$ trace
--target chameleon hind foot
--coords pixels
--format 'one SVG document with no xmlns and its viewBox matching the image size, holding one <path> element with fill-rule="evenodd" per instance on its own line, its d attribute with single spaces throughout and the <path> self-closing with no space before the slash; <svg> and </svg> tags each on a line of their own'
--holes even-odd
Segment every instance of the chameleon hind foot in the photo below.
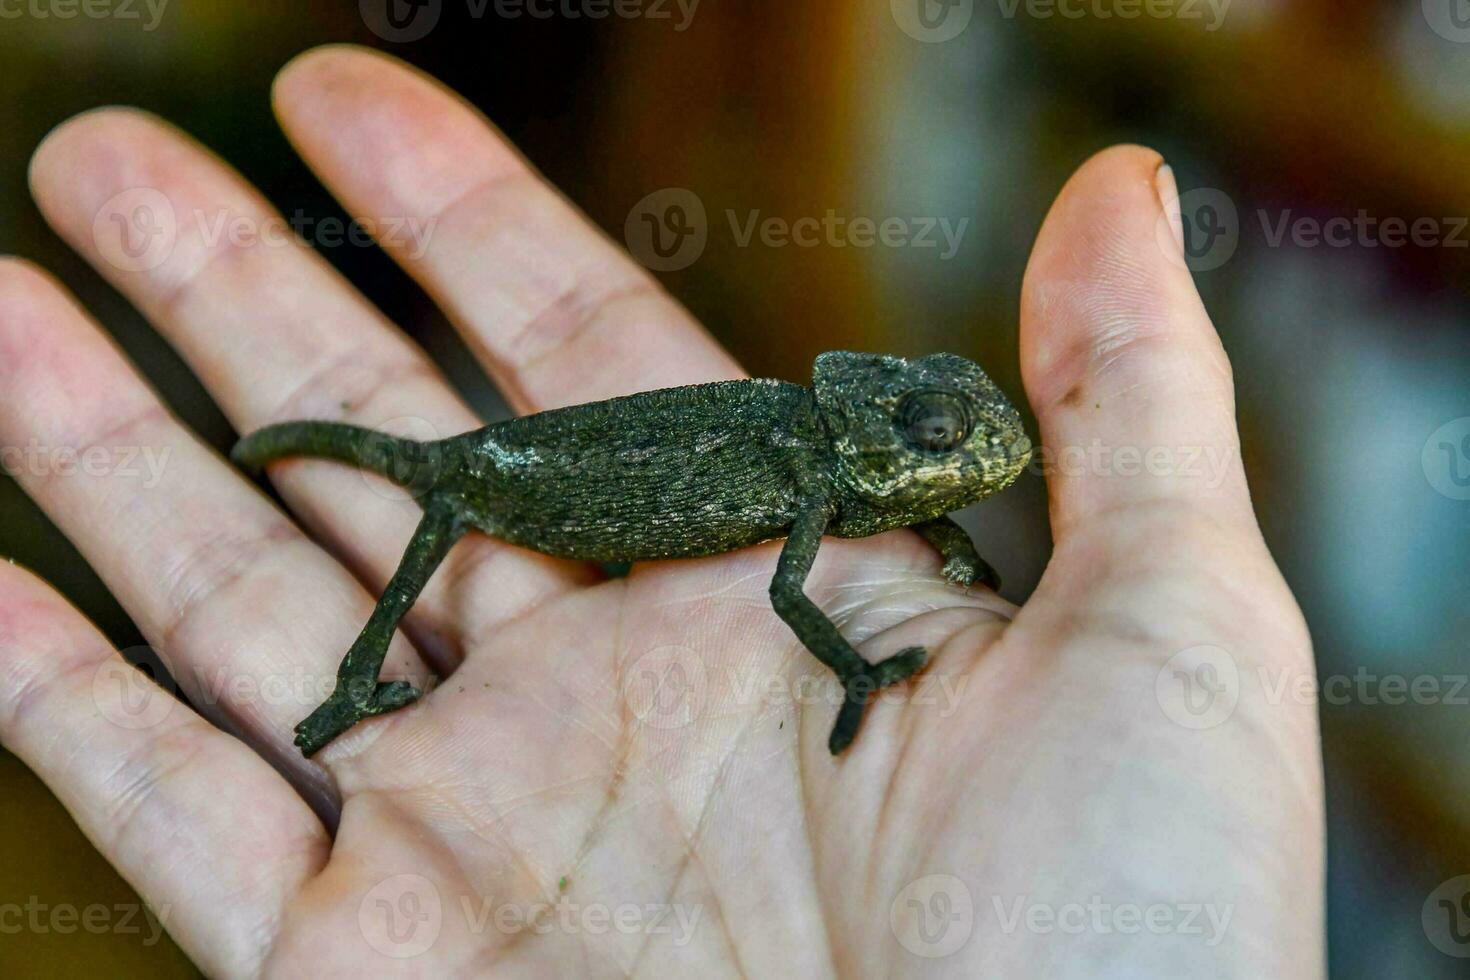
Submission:
<svg viewBox="0 0 1470 980">
<path fill-rule="evenodd" d="M 401 680 L 385 683 L 379 683 L 366 709 L 366 715 L 373 716 L 390 713 L 412 704 L 422 696 L 422 692 L 406 681 Z"/>
<path fill-rule="evenodd" d="M 907 679 L 923 667 L 927 660 L 927 651 L 922 647 L 908 647 L 862 671 L 842 679 L 845 696 L 828 740 L 829 752 L 834 756 L 839 755 L 851 744 L 858 731 L 867 705 L 878 690 Z"/>
<path fill-rule="evenodd" d="M 309 716 L 295 727 L 295 743 L 308 758 L 326 745 L 364 719 L 389 713 L 410 705 L 421 696 L 421 692 L 405 680 L 377 684 L 373 692 L 365 701 L 359 702 L 337 690 Z"/>
</svg>

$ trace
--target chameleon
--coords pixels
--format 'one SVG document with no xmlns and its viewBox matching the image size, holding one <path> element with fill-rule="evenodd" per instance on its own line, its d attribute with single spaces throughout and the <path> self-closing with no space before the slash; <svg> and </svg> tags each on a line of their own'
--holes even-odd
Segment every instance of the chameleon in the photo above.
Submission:
<svg viewBox="0 0 1470 980">
<path fill-rule="evenodd" d="M 359 721 L 403 708 L 422 696 L 408 681 L 381 682 L 378 677 L 397 626 L 456 541 L 474 529 L 546 555 L 608 564 L 714 555 L 785 537 L 768 593 L 774 610 L 812 655 L 834 672 L 845 693 L 827 743 L 835 757 L 852 743 L 873 693 L 914 675 L 928 659 L 924 647 L 909 647 L 870 665 L 802 590 L 824 534 L 855 539 L 902 527 L 913 528 L 940 553 L 946 579 L 965 588 L 976 582 L 998 589 L 1000 580 L 966 533 L 948 514 L 1010 486 L 1030 460 L 1031 446 L 1018 412 L 978 364 L 944 352 L 913 359 L 835 350 L 816 357 L 810 386 L 770 379 L 723 381 L 651 391 L 514 418 L 442 440 L 416 441 L 333 421 L 295 421 L 268 426 L 240 439 L 230 456 L 241 467 L 258 474 L 272 460 L 296 456 L 322 457 L 377 473 L 408 489 L 423 509 L 422 518 L 369 620 L 340 663 L 333 693 L 295 729 L 295 743 L 308 759 Z"/>
</svg>

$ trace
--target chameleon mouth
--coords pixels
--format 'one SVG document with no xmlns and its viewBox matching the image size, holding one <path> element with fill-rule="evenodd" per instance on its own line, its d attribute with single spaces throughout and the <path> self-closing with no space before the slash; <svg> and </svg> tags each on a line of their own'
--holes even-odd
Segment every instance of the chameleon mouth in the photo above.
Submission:
<svg viewBox="0 0 1470 980">
<path fill-rule="evenodd" d="M 1026 435 L 1022 434 L 1017 437 L 1007 449 L 1007 454 L 1005 460 L 1005 482 L 1008 484 L 1016 479 L 1030 461 L 1032 454 L 1032 443 Z"/>
</svg>

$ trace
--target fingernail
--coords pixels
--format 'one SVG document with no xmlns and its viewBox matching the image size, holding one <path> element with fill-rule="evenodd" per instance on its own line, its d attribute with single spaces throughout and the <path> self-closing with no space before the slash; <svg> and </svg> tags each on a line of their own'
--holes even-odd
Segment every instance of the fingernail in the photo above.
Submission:
<svg viewBox="0 0 1470 980">
<path fill-rule="evenodd" d="M 1164 216 L 1168 222 L 1170 233 L 1179 257 L 1182 259 L 1184 243 L 1182 221 L 1177 182 L 1171 166 L 1166 162 L 1162 162 L 1157 168 L 1154 180 L 1156 192 L 1163 210 Z"/>
</svg>

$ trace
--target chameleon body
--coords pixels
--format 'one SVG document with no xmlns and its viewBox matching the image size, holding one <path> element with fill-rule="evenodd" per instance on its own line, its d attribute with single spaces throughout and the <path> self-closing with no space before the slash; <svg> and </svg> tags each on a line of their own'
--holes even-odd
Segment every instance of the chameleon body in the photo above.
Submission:
<svg viewBox="0 0 1470 980">
<path fill-rule="evenodd" d="M 308 757 L 362 719 L 402 708 L 420 696 L 408 683 L 377 680 L 391 639 L 400 621 L 454 543 L 473 528 L 541 553 L 573 559 L 618 562 L 712 555 L 785 536 L 770 591 L 774 609 L 813 654 L 835 672 L 847 693 L 828 742 L 834 756 L 852 742 L 870 696 L 922 668 L 925 650 L 910 647 L 876 664 L 866 663 L 802 590 L 822 536 L 860 537 L 911 526 L 942 553 L 946 577 L 960 585 L 999 583 L 961 528 L 945 515 L 1009 486 L 1029 460 L 1031 448 L 1017 411 L 977 365 L 951 354 L 912 359 L 832 351 L 817 358 L 810 387 L 772 380 L 727 381 L 656 391 L 534 414 L 436 442 L 415 442 L 336 422 L 294 422 L 268 427 L 241 440 L 231 458 L 252 470 L 287 456 L 319 456 L 355 464 L 409 487 L 425 514 L 371 618 L 341 663 L 335 690 L 296 730 L 296 743 Z"/>
</svg>

